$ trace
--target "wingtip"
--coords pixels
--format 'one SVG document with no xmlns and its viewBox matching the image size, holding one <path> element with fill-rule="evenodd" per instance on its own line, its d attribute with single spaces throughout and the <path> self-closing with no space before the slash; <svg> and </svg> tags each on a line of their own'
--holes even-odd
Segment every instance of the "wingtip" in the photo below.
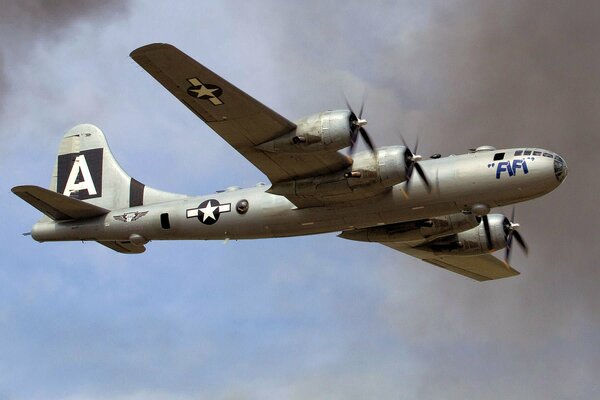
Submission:
<svg viewBox="0 0 600 400">
<path fill-rule="evenodd" d="M 512 275 L 507 275 L 509 276 L 513 276 L 520 275 L 520 272 L 512 267 L 506 260 L 502 260 L 503 263 L 506 268 Z"/>
<path fill-rule="evenodd" d="M 137 48 L 130 53 L 130 57 L 135 59 L 135 57 L 154 51 L 161 49 L 170 48 L 171 48 L 175 47 L 170 44 L 166 43 L 152 43 Z"/>
<path fill-rule="evenodd" d="M 26 192 L 29 190 L 33 189 L 38 188 L 38 186 L 32 185 L 19 185 L 12 188 L 11 187 L 11 192 L 17 195 L 18 195 L 21 193 Z"/>
</svg>

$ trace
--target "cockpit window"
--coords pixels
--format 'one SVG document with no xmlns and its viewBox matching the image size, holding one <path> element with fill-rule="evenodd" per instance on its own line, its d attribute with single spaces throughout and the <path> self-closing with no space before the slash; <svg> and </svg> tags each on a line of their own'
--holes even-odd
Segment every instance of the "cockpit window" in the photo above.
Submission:
<svg viewBox="0 0 600 400">
<path fill-rule="evenodd" d="M 531 155 L 532 151 L 531 150 L 527 150 L 522 154 L 527 155 Z"/>
<path fill-rule="evenodd" d="M 516 151 L 515 151 L 514 155 L 517 156 L 519 156 L 523 154 L 523 150 L 518 150 Z"/>
<path fill-rule="evenodd" d="M 495 161 L 500 160 L 502 160 L 504 157 L 505 153 L 496 153 L 494 156 L 493 160 Z"/>
<path fill-rule="evenodd" d="M 534 151 L 533 154 L 535 156 L 539 156 L 543 153 L 540 151 Z"/>
<path fill-rule="evenodd" d="M 544 153 L 543 154 L 544 157 L 553 158 L 553 155 L 549 153 L 546 152 Z"/>
</svg>

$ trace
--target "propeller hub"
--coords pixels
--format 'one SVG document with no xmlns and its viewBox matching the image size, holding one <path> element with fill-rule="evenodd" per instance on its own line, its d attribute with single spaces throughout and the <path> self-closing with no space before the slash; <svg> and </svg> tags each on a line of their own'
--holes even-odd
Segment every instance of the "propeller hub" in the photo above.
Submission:
<svg viewBox="0 0 600 400">
<path fill-rule="evenodd" d="M 510 255 L 512 248 L 513 237 L 521 247 L 526 254 L 528 254 L 528 247 L 525 242 L 521 235 L 517 229 L 520 225 L 514 221 L 515 217 L 515 207 L 513 207 L 510 221 L 506 216 L 503 223 L 504 227 L 504 231 L 506 236 L 506 247 L 505 262 L 508 267 L 509 265 Z"/>
<path fill-rule="evenodd" d="M 418 144 L 418 137 L 413 151 L 409 148 L 403 136 L 401 134 L 401 138 L 404 146 L 404 158 L 406 174 L 406 189 L 405 196 L 408 197 L 408 193 L 411 181 L 411 178 L 414 171 L 420 176 L 426 187 L 428 192 L 431 193 L 431 184 L 427 178 L 425 173 L 419 162 L 423 158 L 417 154 Z"/>
<path fill-rule="evenodd" d="M 351 123 L 350 136 L 350 148 L 349 152 L 351 156 L 356 145 L 359 135 L 361 136 L 367 146 L 371 151 L 374 156 L 376 149 L 365 128 L 363 126 L 367 124 L 367 120 L 362 118 L 362 116 L 364 109 L 364 98 L 358 116 L 351 107 L 347 99 L 346 100 L 346 104 L 350 113 L 350 117 L 349 122 Z"/>
<path fill-rule="evenodd" d="M 355 126 L 361 127 L 367 124 L 367 120 L 366 119 L 362 119 L 358 118 L 354 123 Z"/>
</svg>

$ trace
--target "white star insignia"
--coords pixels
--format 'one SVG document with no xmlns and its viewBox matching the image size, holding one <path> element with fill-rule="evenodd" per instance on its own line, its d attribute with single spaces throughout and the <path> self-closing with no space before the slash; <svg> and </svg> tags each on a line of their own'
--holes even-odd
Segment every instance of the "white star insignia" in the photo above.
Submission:
<svg viewBox="0 0 600 400">
<path fill-rule="evenodd" d="M 213 105 L 221 105 L 224 103 L 213 93 L 222 90 L 217 87 L 210 89 L 205 85 L 197 78 L 189 78 L 188 81 L 193 87 L 188 89 L 188 94 L 192 95 L 193 92 L 196 98 L 209 100 Z"/>
<path fill-rule="evenodd" d="M 220 206 L 213 206 L 211 201 L 209 201 L 207 205 L 203 208 L 199 208 L 199 211 L 201 211 L 203 215 L 202 223 L 203 222 L 204 222 L 209 218 L 216 220 L 214 213 L 219 207 Z"/>
</svg>

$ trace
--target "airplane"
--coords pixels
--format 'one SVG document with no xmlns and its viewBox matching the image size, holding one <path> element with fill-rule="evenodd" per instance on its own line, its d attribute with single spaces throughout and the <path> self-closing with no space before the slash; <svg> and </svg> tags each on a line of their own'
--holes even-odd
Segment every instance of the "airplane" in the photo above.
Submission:
<svg viewBox="0 0 600 400">
<path fill-rule="evenodd" d="M 511 148 L 498 150 L 490 146 L 481 146 L 465 154 L 443 157 L 435 153 L 428 160 L 417 154 L 417 145 L 412 149 L 403 141 L 403 145 L 375 147 L 365 127 L 367 121 L 362 118 L 364 103 L 356 114 L 346 100 L 347 109 L 325 111 L 292 122 L 272 110 L 170 44 L 154 43 L 135 49 L 129 56 L 250 162 L 268 177 L 271 183 L 243 189 L 235 187 L 204 196 L 191 196 L 161 191 L 147 186 L 128 175 L 113 157 L 103 133 L 98 127 L 88 124 L 77 125 L 67 132 L 60 143 L 49 189 L 31 185 L 15 186 L 11 191 L 46 215 L 28 233 L 38 242 L 67 241 L 95 241 L 119 253 L 136 254 L 145 252 L 145 245 L 153 240 L 232 240 L 286 237 L 336 232 L 344 239 L 378 243 L 480 282 L 519 275 L 509 262 L 514 239 L 527 253 L 527 246 L 514 223 L 514 207 L 510 219 L 502 214 L 491 214 L 489 210 L 539 197 L 557 188 L 567 176 L 567 164 L 559 154 L 539 148 Z M 505 248 L 505 260 L 497 259 L 491 253 Z M 365 141 L 367 150 L 355 152 L 359 138 Z"/>
</svg>

